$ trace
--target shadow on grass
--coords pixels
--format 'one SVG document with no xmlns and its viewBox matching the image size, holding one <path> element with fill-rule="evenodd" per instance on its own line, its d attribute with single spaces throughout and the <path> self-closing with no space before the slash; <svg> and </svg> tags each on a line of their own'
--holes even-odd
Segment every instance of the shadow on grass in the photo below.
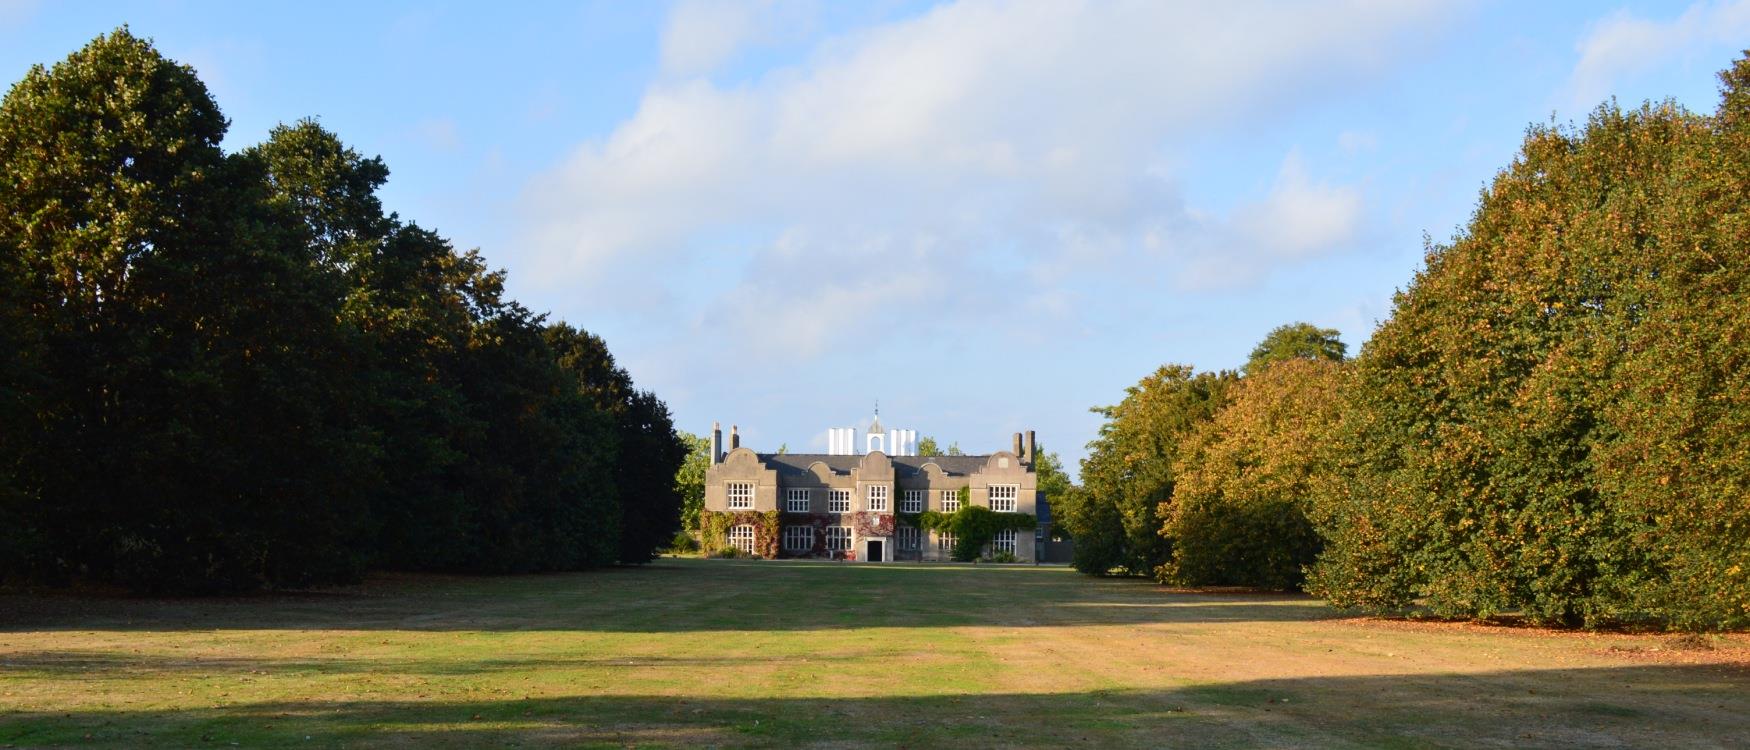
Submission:
<svg viewBox="0 0 1750 750">
<path fill-rule="evenodd" d="M 0 713 L 0 742 L 31 746 L 286 746 L 309 747 L 397 743 L 444 746 L 564 745 L 791 746 L 1179 746 L 1728 747 L 1750 736 L 1750 676 L 1728 666 L 1665 666 L 1517 671 L 1461 675 L 1373 676 L 1259 680 L 1158 690 L 1052 693 L 1043 674 L 1037 691 L 994 694 L 847 698 L 677 698 L 635 695 L 521 699 L 268 702 L 174 710 L 112 710 Z"/>
<path fill-rule="evenodd" d="M 108 651 L 67 649 L 18 652 L 0 655 L 0 670 L 15 678 L 56 678 L 109 679 L 135 676 L 156 679 L 168 673 L 203 678 L 231 675 L 257 674 L 278 677 L 341 674 L 395 674 L 419 676 L 461 676 L 537 670 L 624 669 L 669 669 L 678 670 L 813 665 L 824 666 L 861 661 L 857 655 L 738 656 L 708 657 L 628 656 L 601 658 L 554 655 L 478 659 L 448 658 L 414 659 L 373 656 L 367 659 L 311 659 L 175 656 L 160 654 L 125 654 Z"/>
<path fill-rule="evenodd" d="M 1170 592 L 1142 580 L 1089 579 L 1062 568 L 910 564 L 880 565 L 779 561 L 666 560 L 648 566 L 565 574 L 489 577 L 389 575 L 346 589 L 230 598 L 97 597 L 57 594 L 0 596 L 0 632 L 248 630 L 571 631 L 651 633 L 711 631 L 777 631 L 876 628 L 979 626 L 1007 627 L 1314 620 L 1336 615 L 1305 595 Z"/>
</svg>

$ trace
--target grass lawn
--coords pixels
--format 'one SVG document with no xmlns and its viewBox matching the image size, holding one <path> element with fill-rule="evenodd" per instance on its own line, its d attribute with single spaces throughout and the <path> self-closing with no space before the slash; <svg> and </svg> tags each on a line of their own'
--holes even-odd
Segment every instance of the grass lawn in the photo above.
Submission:
<svg viewBox="0 0 1750 750">
<path fill-rule="evenodd" d="M 227 600 L 0 595 L 0 746 L 138 747 L 533 746 L 935 746 L 1726 747 L 1750 745 L 1750 638 L 1557 633 L 1497 627 L 1342 618 L 1305 597 L 1172 592 L 1142 581 L 1091 581 L 1062 568 L 889 565 L 667 559 L 638 569 L 506 578 L 382 577 L 354 589 Z"/>
</svg>

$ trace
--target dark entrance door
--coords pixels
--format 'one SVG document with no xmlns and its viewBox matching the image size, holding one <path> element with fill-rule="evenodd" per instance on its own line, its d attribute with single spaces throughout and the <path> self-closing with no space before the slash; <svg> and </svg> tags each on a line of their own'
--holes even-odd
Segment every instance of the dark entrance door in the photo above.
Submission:
<svg viewBox="0 0 1750 750">
<path fill-rule="evenodd" d="M 867 561 L 878 562 L 884 560 L 883 549 L 883 542 L 879 541 L 869 541 L 867 544 Z"/>
</svg>

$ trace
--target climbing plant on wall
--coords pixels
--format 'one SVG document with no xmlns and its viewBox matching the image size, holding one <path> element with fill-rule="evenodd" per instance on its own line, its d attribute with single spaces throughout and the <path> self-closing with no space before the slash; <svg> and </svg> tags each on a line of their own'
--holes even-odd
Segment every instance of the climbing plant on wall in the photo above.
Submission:
<svg viewBox="0 0 1750 750">
<path fill-rule="evenodd" d="M 707 555 L 727 547 L 729 530 L 735 526 L 750 525 L 754 530 L 754 555 L 766 559 L 775 559 L 778 554 L 780 539 L 780 512 L 776 510 L 766 511 L 702 511 L 700 512 L 701 544 Z"/>
<path fill-rule="evenodd" d="M 1031 514 L 1012 512 L 997 512 L 983 506 L 970 505 L 964 501 L 965 489 L 961 508 L 953 513 L 930 511 L 914 514 L 897 514 L 900 520 L 910 526 L 955 536 L 955 545 L 950 557 L 957 561 L 975 561 L 998 532 L 1009 530 L 1022 531 L 1036 528 L 1038 520 Z"/>
</svg>

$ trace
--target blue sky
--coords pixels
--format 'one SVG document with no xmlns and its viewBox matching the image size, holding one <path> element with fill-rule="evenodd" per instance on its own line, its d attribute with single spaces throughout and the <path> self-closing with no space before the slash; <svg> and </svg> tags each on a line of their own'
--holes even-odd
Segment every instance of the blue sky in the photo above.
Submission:
<svg viewBox="0 0 1750 750">
<path fill-rule="evenodd" d="M 682 428 L 703 433 L 713 420 L 739 424 L 750 446 L 824 451 L 827 427 L 864 424 L 877 397 L 886 423 L 987 452 L 1025 428 L 1074 465 L 1099 424 L 1089 408 L 1121 399 L 1123 389 L 1165 362 L 1232 369 L 1271 327 L 1298 319 L 1337 328 L 1355 351 L 1420 264 L 1424 235 L 1444 242 L 1464 223 L 1486 181 L 1511 160 L 1529 123 L 1579 121 L 1600 102 L 1671 98 L 1700 112 L 1715 106 L 1715 74 L 1750 45 L 1750 1 L 1685 3 L 1209 3 L 962 0 L 958 2 L 404 3 L 0 2 L 0 69 L 10 81 L 124 22 L 200 73 L 232 122 L 227 149 L 257 143 L 274 124 L 312 116 L 391 168 L 387 206 L 506 267 L 518 300 L 601 334 L 639 383 L 666 398 Z"/>
</svg>

